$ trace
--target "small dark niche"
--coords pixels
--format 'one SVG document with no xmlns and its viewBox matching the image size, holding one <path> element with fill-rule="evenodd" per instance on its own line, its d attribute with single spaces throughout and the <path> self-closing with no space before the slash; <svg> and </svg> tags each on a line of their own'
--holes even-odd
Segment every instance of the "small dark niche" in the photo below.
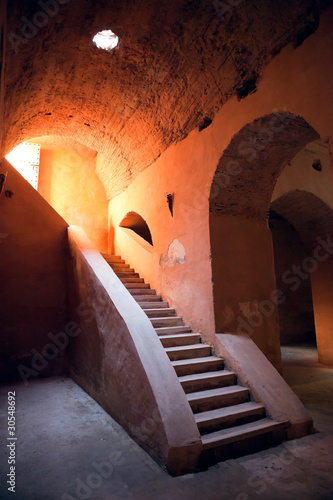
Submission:
<svg viewBox="0 0 333 500">
<path fill-rule="evenodd" d="M 312 168 L 317 171 L 320 172 L 322 171 L 322 164 L 320 159 L 315 159 L 312 164 Z"/>
<path fill-rule="evenodd" d="M 212 118 L 211 118 L 207 116 L 205 117 L 204 117 L 202 121 L 199 125 L 199 132 L 200 132 L 209 126 L 212 122 Z"/>
<path fill-rule="evenodd" d="M 248 79 L 243 82 L 242 86 L 237 89 L 237 97 L 239 101 L 243 99 L 249 95 L 252 94 L 257 91 L 257 75 L 254 75 L 254 76 Z"/>
<path fill-rule="evenodd" d="M 125 228 L 130 229 L 138 235 L 140 236 L 151 245 L 153 245 L 152 236 L 149 228 L 146 222 L 138 213 L 134 212 L 129 212 L 124 218 L 118 226 Z"/>
</svg>

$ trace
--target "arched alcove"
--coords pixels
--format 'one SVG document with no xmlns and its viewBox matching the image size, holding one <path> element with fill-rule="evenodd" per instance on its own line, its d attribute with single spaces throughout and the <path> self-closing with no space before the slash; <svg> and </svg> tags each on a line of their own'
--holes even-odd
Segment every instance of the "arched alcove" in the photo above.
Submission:
<svg viewBox="0 0 333 500">
<path fill-rule="evenodd" d="M 257 119 L 243 127 L 232 139 L 218 163 L 212 183 L 209 204 L 209 217 L 212 263 L 213 292 L 216 332 L 231 332 L 250 335 L 259 347 L 277 368 L 281 369 L 281 361 L 277 307 L 279 299 L 276 289 L 272 241 L 267 219 L 272 195 L 277 178 L 287 163 L 307 144 L 320 136 L 302 117 L 283 111 L 279 111 Z"/>
<path fill-rule="evenodd" d="M 129 229 L 138 235 L 151 245 L 153 245 L 153 241 L 149 227 L 145 220 L 137 213 L 133 211 L 128 212 L 119 225 L 120 227 Z"/>
</svg>

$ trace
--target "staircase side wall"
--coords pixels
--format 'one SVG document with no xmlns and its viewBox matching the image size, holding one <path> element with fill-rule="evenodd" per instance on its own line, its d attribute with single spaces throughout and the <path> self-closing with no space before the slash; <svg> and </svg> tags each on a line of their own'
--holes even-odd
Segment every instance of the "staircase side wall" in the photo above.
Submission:
<svg viewBox="0 0 333 500">
<path fill-rule="evenodd" d="M 22 377 L 26 384 L 39 375 L 61 375 L 67 366 L 64 351 L 56 346 L 50 337 L 64 331 L 67 322 L 68 308 L 67 280 L 68 246 L 66 229 L 68 225 L 41 196 L 5 159 L 0 162 L 0 173 L 8 174 L 0 200 L 0 368 L 0 377 L 3 381 Z M 12 191 L 12 196 L 5 195 L 5 191 Z"/>
<path fill-rule="evenodd" d="M 81 228 L 69 226 L 69 241 L 73 267 L 73 280 L 74 284 L 71 303 L 71 314 L 78 327 L 70 344 L 70 372 L 73 379 L 87 392 L 114 418 L 120 423 L 137 443 L 141 446 L 160 464 L 167 467 L 170 473 L 178 474 L 195 468 L 201 449 L 201 441 L 192 411 L 174 370 L 149 319 L 90 241 Z"/>
<path fill-rule="evenodd" d="M 256 401 L 262 403 L 265 407 L 267 412 L 271 418 L 277 421 L 289 421 L 288 436 L 290 439 L 304 436 L 313 432 L 313 421 L 311 416 L 299 399 L 282 377 L 252 340 L 247 335 L 225 334 L 217 334 L 217 340 L 214 346 L 216 355 L 224 358 L 227 367 L 236 372 L 239 380 L 242 385 L 249 387 Z"/>
</svg>

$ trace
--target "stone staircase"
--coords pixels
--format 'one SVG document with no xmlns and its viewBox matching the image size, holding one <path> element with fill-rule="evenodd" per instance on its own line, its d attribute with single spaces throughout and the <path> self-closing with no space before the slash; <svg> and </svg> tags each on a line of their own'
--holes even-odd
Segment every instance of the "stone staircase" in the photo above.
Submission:
<svg viewBox="0 0 333 500">
<path fill-rule="evenodd" d="M 223 359 L 214 356 L 210 346 L 202 342 L 201 335 L 192 331 L 177 314 L 175 310 L 156 293 L 121 257 L 101 254 L 149 318 L 175 370 L 193 412 L 201 436 L 203 447 L 199 467 L 204 467 L 218 461 L 251 453 L 279 444 L 284 438 L 288 422 L 277 422 L 270 419 L 266 414 L 264 406 L 254 401 L 249 389 L 238 384 L 236 373 L 225 368 Z"/>
</svg>

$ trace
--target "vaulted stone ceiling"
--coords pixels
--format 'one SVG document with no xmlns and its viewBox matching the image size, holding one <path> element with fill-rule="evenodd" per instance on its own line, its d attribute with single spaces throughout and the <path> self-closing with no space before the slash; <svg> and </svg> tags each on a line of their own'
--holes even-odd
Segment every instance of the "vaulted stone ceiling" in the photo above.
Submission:
<svg viewBox="0 0 333 500">
<path fill-rule="evenodd" d="M 285 194 L 272 202 L 271 207 L 273 214 L 281 216 L 291 224 L 295 230 L 299 232 L 306 247 L 310 250 L 318 245 L 318 237 L 322 238 L 330 244 L 332 240 L 333 228 L 333 210 L 313 194 L 309 192 L 299 190 L 295 190 Z"/>
<path fill-rule="evenodd" d="M 99 174 L 106 187 L 109 198 L 122 191 L 137 174 L 153 162 L 171 143 L 183 139 L 194 127 L 207 125 L 226 100 L 235 94 L 242 98 L 255 89 L 261 70 L 290 41 L 296 46 L 317 28 L 323 2 L 311 0 L 219 0 L 213 3 L 208 0 L 100 0 L 12 0 L 8 3 L 6 49 L 4 76 L 5 104 L 3 118 L 3 152 L 7 153 L 15 145 L 25 140 L 47 135 L 60 136 L 80 142 L 104 155 L 104 161 L 100 162 Z M 92 43 L 93 34 L 103 29 L 112 29 L 120 38 L 119 47 L 110 53 L 97 49 Z M 53 4 L 52 14 L 40 15 L 42 3 Z M 32 28 L 31 22 L 39 23 L 42 27 Z"/>
</svg>

